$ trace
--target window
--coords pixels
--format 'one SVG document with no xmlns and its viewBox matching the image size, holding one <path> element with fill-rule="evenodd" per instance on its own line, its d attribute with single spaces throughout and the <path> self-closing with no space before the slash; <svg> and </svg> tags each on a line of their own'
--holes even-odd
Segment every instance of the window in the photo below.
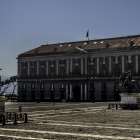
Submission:
<svg viewBox="0 0 140 140">
<path fill-rule="evenodd" d="M 94 89 L 94 83 L 90 83 L 90 91 L 93 91 Z"/>
<path fill-rule="evenodd" d="M 118 88 L 119 83 L 117 82 L 115 82 L 114 85 L 114 89 Z"/>
<path fill-rule="evenodd" d="M 106 64 L 106 57 L 103 57 L 102 60 L 102 64 Z"/>
<path fill-rule="evenodd" d="M 64 88 L 64 83 L 61 83 L 61 88 Z"/>
<path fill-rule="evenodd" d="M 74 61 L 74 65 L 77 66 L 79 65 L 79 59 L 75 59 Z"/>
<path fill-rule="evenodd" d="M 60 62 L 59 66 L 62 66 L 62 68 L 65 64 L 65 60 L 60 60 Z"/>
<path fill-rule="evenodd" d="M 31 88 L 34 89 L 35 89 L 35 84 L 31 84 Z"/>
<path fill-rule="evenodd" d="M 41 90 L 42 89 L 44 89 L 44 84 L 42 82 L 40 85 Z"/>
<path fill-rule="evenodd" d="M 114 58 L 114 63 L 117 64 L 119 63 L 119 58 L 120 57 L 116 56 Z"/>
<path fill-rule="evenodd" d="M 35 62 L 30 62 L 30 68 L 34 68 L 35 66 Z"/>
<path fill-rule="evenodd" d="M 22 91 L 26 91 L 26 84 L 22 84 Z"/>
<path fill-rule="evenodd" d="M 50 85 L 50 91 L 54 91 L 54 84 L 52 82 Z"/>
<path fill-rule="evenodd" d="M 128 56 L 128 63 L 132 63 L 132 56 Z"/>
<path fill-rule="evenodd" d="M 89 58 L 89 63 L 87 64 L 91 65 L 94 65 L 94 58 Z"/>
<path fill-rule="evenodd" d="M 94 75 L 94 70 L 91 70 L 91 75 Z"/>
<path fill-rule="evenodd" d="M 22 62 L 22 65 L 21 63 L 22 68 L 26 68 L 26 62 Z"/>
<path fill-rule="evenodd" d="M 54 67 L 55 63 L 55 61 L 54 60 L 50 60 L 50 67 Z"/>
<path fill-rule="evenodd" d="M 106 83 L 102 83 L 102 90 L 106 89 Z"/>
<path fill-rule="evenodd" d="M 40 61 L 40 67 L 43 67 L 41 68 L 45 67 L 45 61 Z"/>
</svg>

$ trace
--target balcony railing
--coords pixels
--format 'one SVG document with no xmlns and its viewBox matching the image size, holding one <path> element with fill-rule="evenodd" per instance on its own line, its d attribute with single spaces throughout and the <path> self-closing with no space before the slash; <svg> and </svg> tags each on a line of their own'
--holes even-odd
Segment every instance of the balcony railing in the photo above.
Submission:
<svg viewBox="0 0 140 140">
<path fill-rule="evenodd" d="M 109 74 L 111 73 L 106 73 L 105 75 L 103 74 L 97 74 L 99 75 L 95 74 L 94 75 L 92 74 L 83 75 L 77 74 L 72 74 L 74 73 L 67 75 L 56 75 L 42 76 L 21 76 L 17 78 L 20 79 L 37 79 L 39 77 L 41 79 L 49 79 L 54 78 L 52 79 L 67 78 L 71 78 L 69 79 L 74 78 L 75 78 L 79 79 L 77 78 L 82 79 L 80 78 L 89 79 L 93 79 L 93 77 L 96 78 L 94 77 L 99 78 L 109 78 L 107 77 L 112 78 L 110 77 L 115 78 L 113 77 L 119 78 L 122 73 L 118 72 L 119 73 L 112 72 L 114 73 Z M 138 74 L 134 73 L 132 73 L 132 75 L 134 78 L 139 77 L 140 77 L 140 71 Z"/>
</svg>

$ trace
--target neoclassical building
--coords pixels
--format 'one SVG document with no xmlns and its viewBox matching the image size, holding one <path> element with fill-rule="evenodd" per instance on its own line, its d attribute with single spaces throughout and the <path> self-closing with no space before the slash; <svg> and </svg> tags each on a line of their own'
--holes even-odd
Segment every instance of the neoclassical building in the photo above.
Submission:
<svg viewBox="0 0 140 140">
<path fill-rule="evenodd" d="M 100 101 L 115 100 L 119 100 L 119 93 L 124 91 L 123 86 L 118 90 L 119 76 L 126 71 L 131 70 L 134 79 L 136 79 L 140 84 L 140 35 L 136 35 L 132 36 L 129 36 L 113 38 L 102 39 L 81 41 L 77 42 L 72 42 L 52 44 L 42 45 L 39 47 L 21 54 L 17 56 L 18 64 L 18 100 L 21 101 L 61 101 L 64 99 L 68 101 L 90 101 L 95 100 Z M 140 92 L 140 88 L 139 90 L 138 87 L 136 92 Z"/>
</svg>

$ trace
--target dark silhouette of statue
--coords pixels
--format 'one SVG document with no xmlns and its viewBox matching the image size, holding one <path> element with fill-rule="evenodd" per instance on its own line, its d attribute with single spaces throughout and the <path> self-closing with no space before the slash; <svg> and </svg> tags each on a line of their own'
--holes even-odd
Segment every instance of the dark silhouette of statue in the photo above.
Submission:
<svg viewBox="0 0 140 140">
<path fill-rule="evenodd" d="M 119 79 L 121 82 L 118 86 L 119 88 L 119 86 L 123 86 L 125 88 L 125 92 L 127 93 L 131 93 L 135 91 L 136 91 L 136 85 L 140 88 L 139 84 L 138 84 L 137 80 L 133 80 L 132 78 L 132 74 L 130 69 L 128 72 L 125 72 L 125 70 L 123 75 L 122 73 Z"/>
</svg>

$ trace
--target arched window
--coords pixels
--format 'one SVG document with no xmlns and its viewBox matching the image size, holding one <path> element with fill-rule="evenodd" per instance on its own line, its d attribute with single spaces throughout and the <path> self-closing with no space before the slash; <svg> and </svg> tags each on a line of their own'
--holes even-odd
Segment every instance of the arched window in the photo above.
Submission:
<svg viewBox="0 0 140 140">
<path fill-rule="evenodd" d="M 31 84 L 31 89 L 35 89 L 35 84 Z"/>
<path fill-rule="evenodd" d="M 22 84 L 22 91 L 25 92 L 26 90 L 26 84 Z"/>
</svg>

